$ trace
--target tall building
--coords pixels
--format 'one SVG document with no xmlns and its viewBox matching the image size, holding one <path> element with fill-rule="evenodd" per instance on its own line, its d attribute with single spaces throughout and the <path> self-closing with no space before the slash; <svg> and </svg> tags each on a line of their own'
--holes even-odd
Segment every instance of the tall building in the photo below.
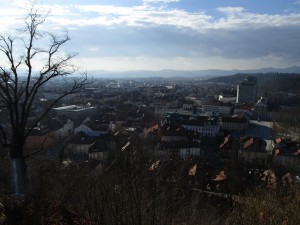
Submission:
<svg viewBox="0 0 300 225">
<path fill-rule="evenodd" d="M 241 84 L 237 86 L 237 103 L 241 103 L 241 104 L 245 103 L 247 104 L 256 103 L 257 99 L 257 77 L 249 76 L 241 83 Z"/>
</svg>

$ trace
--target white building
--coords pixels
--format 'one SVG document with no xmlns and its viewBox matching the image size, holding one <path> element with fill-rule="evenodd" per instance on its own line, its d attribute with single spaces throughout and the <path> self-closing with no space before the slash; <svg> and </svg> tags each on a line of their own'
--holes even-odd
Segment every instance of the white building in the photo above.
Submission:
<svg viewBox="0 0 300 225">
<path fill-rule="evenodd" d="M 219 119 L 218 117 L 206 116 L 198 116 L 197 118 L 189 120 L 186 120 L 181 123 L 181 126 L 187 130 L 190 130 L 199 132 L 202 136 L 215 136 L 219 133 L 220 129 Z"/>
<path fill-rule="evenodd" d="M 74 123 L 73 121 L 68 119 L 66 123 L 59 129 L 55 131 L 55 136 L 59 138 L 62 138 L 70 136 L 73 132 L 74 130 Z"/>
<path fill-rule="evenodd" d="M 76 118 L 92 116 L 92 115 L 96 114 L 97 109 L 95 108 L 97 107 L 89 106 L 73 105 L 69 105 L 67 106 L 66 106 L 54 108 L 52 110 L 56 112 L 58 117 L 59 116 L 63 115 L 65 116 L 72 119 Z"/>
<path fill-rule="evenodd" d="M 91 137 L 95 137 L 107 134 L 109 133 L 109 125 L 103 124 L 98 124 L 91 122 L 90 123 L 82 124 L 77 127 L 74 129 L 74 133 L 77 134 L 81 132 L 82 132 L 86 135 Z"/>
<path fill-rule="evenodd" d="M 233 110 L 233 108 L 231 104 L 229 103 L 215 102 L 211 102 L 213 103 L 206 103 L 202 105 L 202 110 L 207 113 L 217 113 L 223 115 L 231 115 Z"/>
</svg>

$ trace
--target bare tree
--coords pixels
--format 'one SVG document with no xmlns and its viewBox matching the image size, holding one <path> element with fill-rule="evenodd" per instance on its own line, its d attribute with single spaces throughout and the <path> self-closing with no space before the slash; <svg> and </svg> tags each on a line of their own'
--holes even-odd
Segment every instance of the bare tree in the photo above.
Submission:
<svg viewBox="0 0 300 225">
<path fill-rule="evenodd" d="M 28 127 L 28 121 L 40 90 L 48 82 L 60 77 L 67 77 L 77 71 L 77 67 L 71 64 L 71 60 L 76 56 L 76 53 L 72 54 L 63 53 L 62 48 L 70 39 L 67 32 L 62 35 L 56 35 L 50 32 L 43 32 L 42 26 L 44 25 L 48 14 L 44 10 L 34 5 L 28 10 L 27 15 L 23 20 L 25 25 L 23 29 L 17 30 L 18 35 L 14 36 L 10 35 L 0 35 L 0 56 L 2 60 L 0 66 L 0 109 L 7 113 L 9 122 L 11 129 L 10 135 L 7 135 L 0 125 L 1 144 L 8 146 L 10 157 L 12 161 L 14 190 L 17 195 L 23 194 L 25 189 L 25 161 L 24 144 L 27 137 L 37 125 L 57 102 L 64 97 L 70 94 L 79 92 L 85 86 L 87 79 L 86 74 L 79 77 L 74 78 L 71 86 L 58 97 L 35 118 L 33 123 Z"/>
</svg>

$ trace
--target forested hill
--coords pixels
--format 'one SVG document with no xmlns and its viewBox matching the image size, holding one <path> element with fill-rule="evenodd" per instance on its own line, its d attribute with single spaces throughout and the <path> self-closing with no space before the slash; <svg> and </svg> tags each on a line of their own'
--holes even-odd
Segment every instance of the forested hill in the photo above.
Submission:
<svg viewBox="0 0 300 225">
<path fill-rule="evenodd" d="M 252 74 L 240 73 L 235 75 L 227 76 L 217 77 L 205 80 L 208 82 L 221 83 L 235 84 L 233 85 L 239 84 L 248 76 L 254 76 L 258 78 L 258 83 L 259 89 L 262 89 L 269 92 L 269 91 L 273 91 L 280 92 L 280 91 L 287 92 L 300 93 L 300 73 L 264 73 Z"/>
</svg>

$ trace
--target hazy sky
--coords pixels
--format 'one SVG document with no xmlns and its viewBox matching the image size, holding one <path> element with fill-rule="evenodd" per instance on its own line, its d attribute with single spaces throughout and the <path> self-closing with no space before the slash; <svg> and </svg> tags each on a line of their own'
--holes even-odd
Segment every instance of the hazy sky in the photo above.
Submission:
<svg viewBox="0 0 300 225">
<path fill-rule="evenodd" d="M 296 65 L 300 66 L 300 0 L 144 0 L 44 0 L 43 7 L 51 9 L 51 13 L 44 27 L 49 31 L 59 32 L 68 28 L 71 40 L 68 44 L 69 51 L 75 51 L 79 53 L 75 60 L 83 70 L 110 70 L 114 71 L 133 70 L 150 70 L 173 69 L 185 70 L 208 69 L 252 69 L 266 67 L 286 67 Z M 0 17 L 0 33 L 9 33 L 16 24 L 21 24 L 19 19 L 25 12 L 26 0 L 1 0 Z"/>
</svg>

